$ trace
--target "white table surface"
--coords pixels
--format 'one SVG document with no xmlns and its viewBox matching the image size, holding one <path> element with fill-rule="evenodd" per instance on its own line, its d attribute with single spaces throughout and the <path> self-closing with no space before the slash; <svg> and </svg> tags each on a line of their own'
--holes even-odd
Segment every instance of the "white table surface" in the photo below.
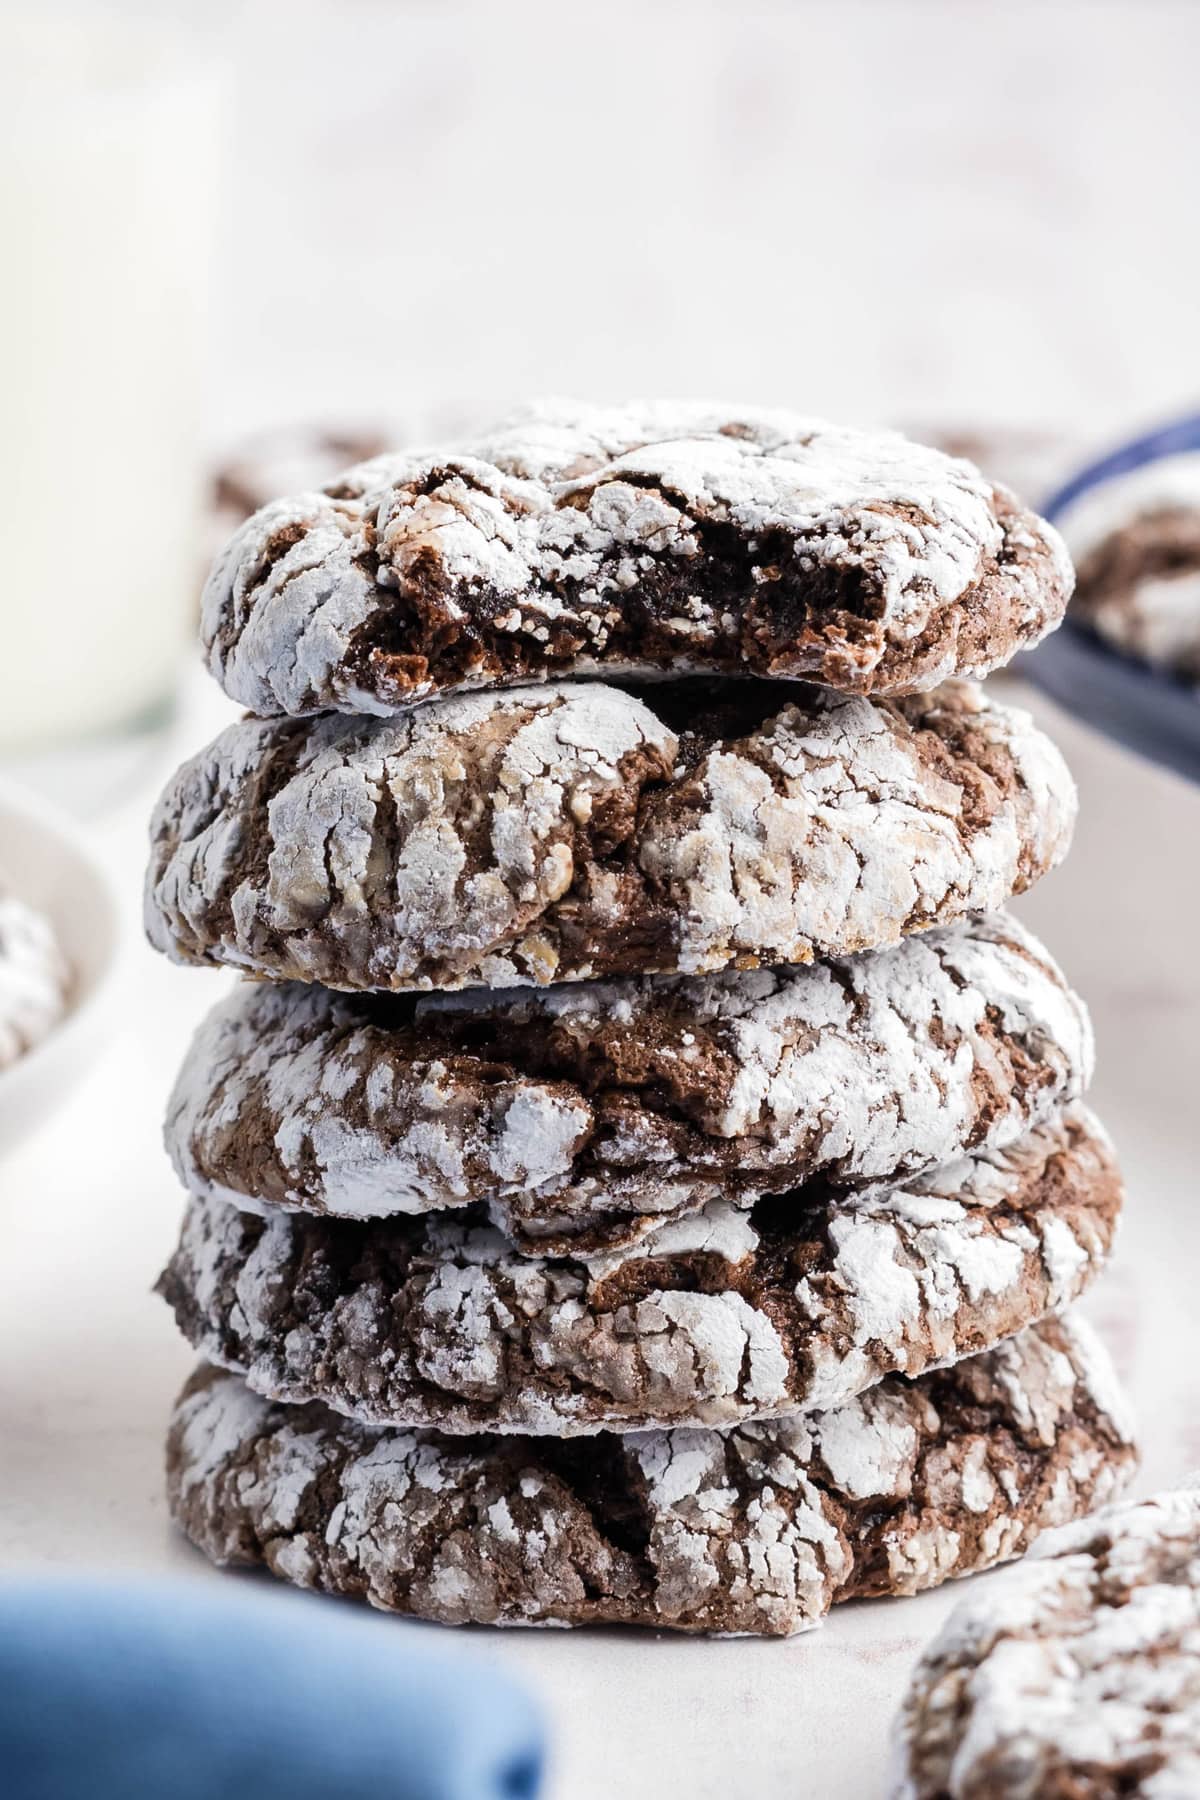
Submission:
<svg viewBox="0 0 1200 1800">
<path fill-rule="evenodd" d="M 165 1094 L 189 1033 L 226 978 L 172 968 L 136 943 L 131 948 L 113 1037 L 98 1067 L 55 1117 L 0 1168 L 0 1571 L 46 1566 L 187 1572 L 199 1580 L 219 1580 L 170 1528 L 162 1496 L 161 1443 L 170 1400 L 193 1360 L 150 1287 L 171 1243 L 181 1201 L 158 1143 Z M 1129 1183 L 1128 1217 L 1115 1263 L 1088 1304 L 1133 1391 L 1145 1444 L 1142 1486 L 1165 1482 L 1200 1462 L 1200 1380 L 1195 1269 L 1200 1268 L 1200 1213 L 1195 1192 L 1200 964 L 1195 938 L 1200 877 L 1200 796 L 1053 715 L 1047 716 L 1079 779 L 1084 809 L 1072 860 L 1020 906 L 1093 1005 L 1101 1056 L 1093 1098 L 1122 1150 Z M 555 1740 L 551 1793 L 558 1798 L 791 1794 L 850 1800 L 880 1792 L 889 1720 L 913 1658 L 954 1599 L 954 1588 L 908 1601 L 848 1606 L 819 1631 L 787 1642 L 713 1641 L 610 1631 L 470 1633 L 544 1696 Z M 222 722 L 225 703 L 197 678 L 174 729 L 133 793 L 91 827 L 136 921 L 145 815 L 167 769 Z"/>
</svg>

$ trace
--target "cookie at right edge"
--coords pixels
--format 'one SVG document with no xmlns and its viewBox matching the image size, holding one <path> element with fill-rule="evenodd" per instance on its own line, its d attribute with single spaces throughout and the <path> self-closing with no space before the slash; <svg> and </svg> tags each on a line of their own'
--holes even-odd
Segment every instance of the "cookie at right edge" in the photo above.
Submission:
<svg viewBox="0 0 1200 1800">
<path fill-rule="evenodd" d="M 1195 683 L 1200 682 L 1200 452 L 1190 452 L 1151 461 L 1085 491 L 1062 511 L 1062 528 L 1079 567 L 1078 586 L 1070 616 L 1085 623 L 1122 652 Z"/>
<path fill-rule="evenodd" d="M 1200 1793 L 1200 1489 L 1189 1488 L 1118 1506 L 1047 1536 L 1026 1565 L 959 1605 L 919 1663 L 895 1728 L 891 1800 L 1111 1800 L 1117 1796 L 1144 1796 L 1146 1800 L 1181 1800 Z"/>
<path fill-rule="evenodd" d="M 1068 1522 L 1113 1497 L 1136 1458 L 1107 1356 L 1082 1324 L 1052 1318 L 978 1357 L 909 1381 L 895 1377 L 832 1412 L 717 1430 L 679 1429 L 568 1440 L 522 1436 L 448 1438 L 432 1432 L 363 1426 L 312 1404 L 296 1408 L 258 1398 L 236 1377 L 201 1364 L 178 1399 L 167 1444 L 170 1511 L 192 1540 L 214 1563 L 261 1565 L 298 1585 L 366 1599 L 380 1608 L 450 1624 L 635 1624 L 691 1631 L 783 1636 L 810 1628 L 843 1599 L 910 1594 L 1018 1555 L 1047 1527 Z"/>
</svg>

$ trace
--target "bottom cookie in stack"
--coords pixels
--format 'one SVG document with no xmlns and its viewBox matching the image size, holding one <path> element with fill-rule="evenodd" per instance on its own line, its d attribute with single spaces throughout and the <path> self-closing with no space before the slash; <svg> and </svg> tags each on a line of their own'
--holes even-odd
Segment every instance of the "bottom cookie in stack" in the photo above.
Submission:
<svg viewBox="0 0 1200 1800">
<path fill-rule="evenodd" d="M 689 1427 L 567 1438 L 497 1435 L 456 1436 L 353 1422 L 316 1403 L 285 1405 L 255 1396 L 239 1376 L 202 1364 L 176 1405 L 167 1446 L 171 1510 L 193 1542 L 217 1563 L 260 1564 L 302 1586 L 365 1598 L 381 1608 L 448 1623 L 560 1624 L 627 1623 L 697 1631 L 785 1635 L 813 1626 L 842 1599 L 912 1593 L 1020 1554 L 1044 1528 L 1074 1519 L 1110 1498 L 1135 1461 L 1124 1405 L 1105 1354 L 1084 1324 L 1052 1317 L 979 1355 L 911 1379 L 893 1375 L 839 1408 L 717 1430 Z"/>
</svg>

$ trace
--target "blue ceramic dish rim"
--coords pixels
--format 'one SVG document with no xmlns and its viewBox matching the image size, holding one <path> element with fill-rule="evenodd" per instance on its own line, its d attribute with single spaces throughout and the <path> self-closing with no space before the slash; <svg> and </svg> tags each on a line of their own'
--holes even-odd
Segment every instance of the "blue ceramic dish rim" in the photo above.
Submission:
<svg viewBox="0 0 1200 1800">
<path fill-rule="evenodd" d="M 1054 524 L 1073 502 L 1090 489 L 1147 464 L 1173 455 L 1200 450 L 1200 413 L 1192 413 L 1121 444 L 1087 465 L 1063 484 L 1042 503 L 1038 510 Z"/>
<path fill-rule="evenodd" d="M 1075 716 L 1117 742 L 1200 784 L 1200 692 L 1190 684 L 1125 655 L 1069 616 L 1057 632 L 1019 662 L 1022 670 L 1034 684 Z M 1053 523 L 1083 494 L 1137 468 L 1176 454 L 1200 451 L 1200 413 L 1192 413 L 1124 442 L 1085 466 L 1047 498 L 1038 509 Z"/>
</svg>

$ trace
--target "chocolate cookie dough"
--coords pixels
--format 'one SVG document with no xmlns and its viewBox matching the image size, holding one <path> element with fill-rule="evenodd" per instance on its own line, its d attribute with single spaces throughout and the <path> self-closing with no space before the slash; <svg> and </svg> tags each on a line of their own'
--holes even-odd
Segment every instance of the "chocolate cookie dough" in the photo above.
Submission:
<svg viewBox="0 0 1200 1800">
<path fill-rule="evenodd" d="M 816 1625 L 833 1603 L 858 1597 L 909 1594 L 1017 1555 L 1046 1527 L 1065 1523 L 1110 1498 L 1134 1462 L 1122 1401 L 1103 1351 L 1082 1325 L 1051 1319 L 985 1354 L 909 1382 L 896 1376 L 839 1409 L 721 1431 L 686 1429 L 558 1440 L 545 1437 L 452 1437 L 354 1424 L 318 1406 L 285 1407 L 257 1397 L 234 1375 L 201 1366 L 176 1404 L 167 1453 L 170 1509 L 193 1542 L 217 1563 L 263 1564 L 292 1583 L 365 1598 L 383 1608 L 449 1623 L 639 1624 L 687 1630 L 784 1635 Z"/>
<path fill-rule="evenodd" d="M 578 674 L 705 671 L 810 678 L 847 692 L 889 694 L 929 687 L 950 674 L 985 674 L 1059 621 L 1071 587 L 1071 568 L 1055 532 L 970 465 L 890 434 L 853 431 L 782 411 L 677 403 L 620 406 L 543 405 L 464 447 L 375 458 L 324 489 L 268 505 L 244 525 L 217 560 L 204 593 L 203 634 L 210 668 L 231 696 L 259 715 L 337 710 L 389 714 L 437 693 Z"/>
<path fill-rule="evenodd" d="M 255 1391 L 289 1403 L 316 1400 L 367 1422 L 432 1427 L 445 1432 L 522 1431 L 563 1435 L 683 1424 L 715 1426 L 838 1405 L 895 1371 L 910 1374 L 981 1351 L 1077 1297 L 1106 1262 L 1120 1208 L 1121 1184 L 1111 1149 L 1095 1121 L 1075 1107 L 1004 1151 L 968 1159 L 903 1184 L 815 1202 L 786 1194 L 742 1211 L 725 1199 L 656 1232 L 633 1250 L 589 1261 L 539 1261 L 519 1257 L 494 1228 L 446 1218 L 363 1223 L 276 1213 L 257 1218 L 217 1201 L 191 1200 L 178 1247 L 159 1285 L 186 1337 L 209 1361 L 240 1371 Z"/>
<path fill-rule="evenodd" d="M 278 1207 L 366 1218 L 486 1203 L 496 1223 L 527 1249 L 589 1249 L 630 1241 L 662 1218 L 692 1212 L 721 1193 L 782 1191 L 821 1177 L 838 1187 L 901 1178 L 975 1150 L 1005 1147 L 1082 1091 L 1091 1075 L 1092 1039 L 1086 1011 L 1044 949 L 1009 916 L 996 915 L 908 940 L 895 950 L 796 969 L 597 983 L 535 991 L 434 997 L 342 996 L 314 987 L 245 984 L 211 1012 L 192 1041 L 169 1104 L 165 1141 L 185 1187 L 247 1208 Z"/>
<path fill-rule="evenodd" d="M 1027 1565 L 959 1605 L 918 1666 L 896 1725 L 891 1796 L 896 1800 L 1112 1800 L 1114 1796 L 1179 1797 L 1200 1793 L 1200 1493 L 1194 1487 L 1119 1506 L 1046 1536 Z"/>
<path fill-rule="evenodd" d="M 1063 514 L 1063 529 L 1076 555 L 1080 575 L 1071 614 L 1127 654 L 1200 685 L 1200 451 L 1153 461 L 1086 491 Z"/>
<path fill-rule="evenodd" d="M 1065 855 L 1074 821 L 1075 789 L 1058 753 L 1025 714 L 991 704 L 973 684 L 951 683 L 930 696 L 879 705 L 809 688 L 757 683 L 672 683 L 642 697 L 597 683 L 458 697 L 391 720 L 244 721 L 231 727 L 173 777 L 156 810 L 145 898 L 151 942 L 178 961 L 216 964 L 350 989 L 501 987 L 679 969 L 691 973 L 789 963 L 890 945 L 916 931 L 1006 903 Z"/>
</svg>

